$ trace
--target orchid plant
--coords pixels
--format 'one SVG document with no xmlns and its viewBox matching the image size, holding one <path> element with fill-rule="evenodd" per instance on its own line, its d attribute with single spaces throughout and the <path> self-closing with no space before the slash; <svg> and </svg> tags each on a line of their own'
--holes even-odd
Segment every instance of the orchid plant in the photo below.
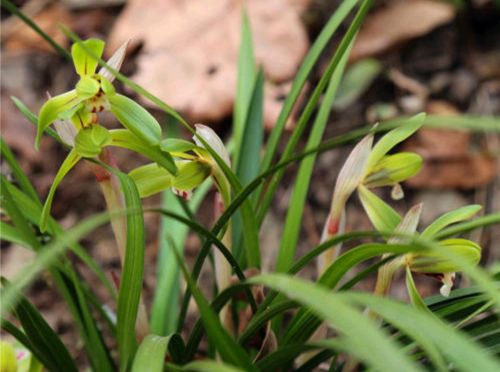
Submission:
<svg viewBox="0 0 500 372">
<path fill-rule="evenodd" d="M 72 90 L 49 98 L 40 109 L 38 118 L 21 105 L 21 111 L 37 125 L 35 148 L 39 148 L 43 134 L 53 125 L 60 141 L 69 152 L 58 171 L 43 205 L 28 179 L 3 140 L 0 147 L 17 183 L 2 176 L 1 204 L 5 217 L 0 226 L 7 240 L 33 250 L 37 259 L 15 280 L 2 280 L 2 328 L 15 337 L 22 346 L 0 343 L 1 371 L 30 370 L 78 371 L 82 367 L 36 307 L 21 293 L 36 276 L 47 270 L 53 286 L 61 293 L 75 322 L 90 369 L 98 371 L 262 371 L 281 370 L 312 371 L 327 362 L 329 370 L 404 370 L 465 370 L 498 371 L 500 364 L 485 349 L 498 353 L 499 342 L 488 337 L 498 333 L 498 284 L 477 266 L 482 256 L 479 244 L 458 235 L 471 229 L 467 223 L 482 207 L 473 204 L 446 213 L 419 231 L 422 203 L 412 207 L 402 216 L 377 194 L 378 189 L 390 186 L 392 199 L 404 199 L 403 183 L 418 173 L 424 161 L 418 153 L 394 151 L 399 144 L 419 130 L 428 119 L 424 113 L 365 128 L 338 174 L 320 241 L 299 258 L 298 242 L 291 238 L 280 248 L 276 272 L 266 273 L 271 265 L 261 260 L 261 253 L 273 251 L 273 244 L 260 239 L 267 211 L 286 166 L 301 161 L 296 187 L 309 182 L 316 153 L 352 142 L 354 135 L 320 143 L 356 32 L 370 5 L 370 1 L 345 0 L 309 52 L 265 147 L 262 116 L 264 74 L 255 67 L 249 22 L 244 16 L 233 145 L 230 152 L 213 129 L 203 124 L 190 125 L 181 116 L 144 89 L 128 83 L 132 89 L 150 99 L 190 130 L 193 140 L 166 137 L 157 119 L 136 101 L 117 92 L 113 84 L 116 76 L 127 85 L 119 71 L 128 50 L 125 42 L 106 63 L 101 60 L 106 44 L 99 39 L 80 40 L 76 37 L 70 53 L 79 80 Z M 66 232 L 49 214 L 59 183 L 81 159 L 90 164 L 105 198 L 108 213 L 84 220 Z M 281 158 L 274 162 L 286 122 L 313 68 L 339 24 L 360 3 L 353 21 L 301 114 Z M 112 225 L 122 264 L 121 274 L 104 272 L 78 241 L 107 221 Z M 144 213 L 161 213 L 162 219 L 154 300 L 143 294 L 146 243 Z M 349 232 L 347 204 L 356 193 L 364 212 L 376 231 Z M 109 290 L 109 298 L 102 300 L 64 252 L 69 247 Z M 122 147 L 147 158 L 147 163 L 122 174 L 112 155 L 112 147 Z M 434 276 L 443 283 L 439 295 L 423 299 L 413 279 L 415 273 Z M 213 225 L 205 226 L 195 215 L 209 185 L 215 187 Z M 200 238 L 201 247 L 191 272 L 181 255 L 190 229 Z M 215 284 L 209 296 L 199 288 L 200 271 L 213 250 L 211 264 Z M 405 272 L 409 301 L 391 298 L 390 290 L 399 269 Z M 285 231 L 300 230 L 304 208 L 288 208 Z M 478 287 L 451 291 L 456 272 L 470 273 Z M 373 294 L 350 289 L 373 274 L 377 276 Z M 141 199 L 162 193 L 162 207 L 144 210 Z M 294 189 L 289 205 L 306 203 L 307 186 Z M 295 277 L 304 268 L 316 264 L 315 281 Z M 104 111 L 124 128 L 110 130 L 101 124 Z M 305 152 L 296 152 L 299 139 L 309 124 L 311 129 Z M 500 221 L 496 215 L 474 219 L 476 228 Z M 199 319 L 194 324 L 187 318 L 193 298 Z M 355 246 L 342 249 L 342 243 L 349 240 Z M 319 105 L 316 121 L 309 120 Z M 178 281 L 182 272 L 186 287 Z M 378 261 L 365 269 L 370 259 Z M 178 300 L 184 291 L 182 306 Z"/>
</svg>

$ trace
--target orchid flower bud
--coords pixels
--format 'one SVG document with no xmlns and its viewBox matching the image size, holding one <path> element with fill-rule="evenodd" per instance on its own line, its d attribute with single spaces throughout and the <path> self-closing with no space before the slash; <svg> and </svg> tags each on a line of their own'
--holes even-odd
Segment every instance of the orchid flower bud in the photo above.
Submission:
<svg viewBox="0 0 500 372">
<path fill-rule="evenodd" d="M 226 148 L 224 144 L 220 138 L 213 129 L 205 125 L 201 124 L 195 124 L 196 134 L 202 138 L 221 158 L 229 166 L 231 166 L 230 158 Z M 193 136 L 194 141 L 200 148 L 205 148 L 205 146 L 200 140 L 197 136 Z"/>
<path fill-rule="evenodd" d="M 207 152 L 205 153 L 206 148 L 204 143 L 199 139 L 201 138 L 222 160 L 229 168 L 231 165 L 229 154 L 223 142 L 213 129 L 202 124 L 195 124 L 196 134 L 193 138 L 194 142 L 204 151 L 196 151 L 200 156 L 209 161 L 212 165 L 212 177 L 220 193 L 225 206 L 229 205 L 231 197 L 230 184 L 222 170 L 213 157 Z"/>
<path fill-rule="evenodd" d="M 336 183 L 331 204 L 330 215 L 333 220 L 339 221 L 343 209 L 347 200 L 361 183 L 365 175 L 367 162 L 371 151 L 373 140 L 373 135 L 371 134 L 364 137 L 354 148 L 347 159 L 339 173 Z"/>
<path fill-rule="evenodd" d="M 405 152 L 392 155 L 386 155 L 373 167 L 367 175 L 363 183 L 367 187 L 371 188 L 394 185 L 407 179 L 412 177 L 420 171 L 422 164 L 422 160 L 421 156 L 415 153 Z"/>
<path fill-rule="evenodd" d="M 461 265 L 456 263 L 452 257 L 457 257 L 461 261 L 471 265 L 478 265 L 481 255 L 481 249 L 479 245 L 467 239 L 447 239 L 438 243 L 442 251 L 431 251 L 408 254 L 405 261 L 412 271 L 436 276 L 443 284 L 440 290 L 441 294 L 446 297 L 450 294 L 455 276 L 455 272 L 461 270 Z"/>
<path fill-rule="evenodd" d="M 448 272 L 460 271 L 461 266 L 456 263 L 452 258 L 456 256 L 462 261 L 472 265 L 478 265 L 481 255 L 481 249 L 479 245 L 469 240 L 465 239 L 454 238 L 440 241 L 438 243 L 440 250 L 436 250 L 413 253 L 408 255 L 407 262 L 412 271 L 429 274 L 438 274 Z"/>
</svg>

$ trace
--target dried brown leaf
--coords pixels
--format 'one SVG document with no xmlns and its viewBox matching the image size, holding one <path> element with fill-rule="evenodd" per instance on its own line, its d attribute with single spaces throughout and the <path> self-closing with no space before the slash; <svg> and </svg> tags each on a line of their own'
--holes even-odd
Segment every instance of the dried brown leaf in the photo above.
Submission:
<svg viewBox="0 0 500 372">
<path fill-rule="evenodd" d="M 307 0 L 296 0 L 291 3 L 285 0 L 212 0 L 209 7 L 203 2 L 188 0 L 152 0 L 145 6 L 142 0 L 130 0 L 115 24 L 109 39 L 111 49 L 115 48 L 130 37 L 134 38 L 135 45 L 142 44 L 143 48 L 137 62 L 138 69 L 133 79 L 194 121 L 216 121 L 230 115 L 235 98 L 237 66 L 240 38 L 242 6 L 246 6 L 252 29 L 256 59 L 263 66 L 267 79 L 275 84 L 286 82 L 293 77 L 308 47 L 307 35 L 300 19 L 300 13 L 307 4 Z M 265 111 L 266 123 L 272 122 L 271 117 L 275 117 L 275 103 L 266 98 Z"/>
<path fill-rule="evenodd" d="M 407 181 L 408 185 L 417 188 L 427 187 L 432 188 L 453 188 L 468 189 L 485 185 L 492 180 L 496 172 L 494 159 L 484 154 L 473 153 L 470 149 L 470 134 L 462 131 L 437 129 L 422 129 L 404 144 L 404 150 L 418 152 L 424 159 L 423 167 L 419 174 Z M 431 101 L 427 107 L 427 112 L 431 114 L 448 115 L 453 116 L 459 114 L 458 110 L 448 103 L 441 101 Z"/>
<path fill-rule="evenodd" d="M 4 42 L 4 46 L 7 50 L 19 52 L 35 52 L 56 53 L 52 46 L 46 42 L 34 31 L 28 26 L 20 21 L 12 26 L 10 31 Z M 59 28 L 59 24 L 63 24 L 72 29 L 73 18 L 70 13 L 59 3 L 55 3 L 32 17 L 32 20 L 57 43 L 65 48 L 68 44 L 68 40 Z"/>
<path fill-rule="evenodd" d="M 440 1 L 426 0 L 407 0 L 403 1 L 395 1 L 386 7 L 369 16 L 361 29 L 351 54 L 351 59 L 354 60 L 376 55 L 388 50 L 397 45 L 406 41 L 426 34 L 430 31 L 439 26 L 449 22 L 454 18 L 455 12 L 455 8 L 451 5 Z"/>
</svg>

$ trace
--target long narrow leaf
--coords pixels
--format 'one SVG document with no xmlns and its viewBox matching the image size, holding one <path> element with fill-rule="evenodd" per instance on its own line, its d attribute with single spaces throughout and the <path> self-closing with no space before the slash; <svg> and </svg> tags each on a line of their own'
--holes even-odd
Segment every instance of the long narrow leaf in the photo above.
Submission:
<svg viewBox="0 0 500 372">
<path fill-rule="evenodd" d="M 263 284 L 284 293 L 289 297 L 300 302 L 316 314 L 327 321 L 331 326 L 341 334 L 342 346 L 344 350 L 359 358 L 368 365 L 379 370 L 417 371 L 421 370 L 414 362 L 402 355 L 401 351 L 391 339 L 370 320 L 335 293 L 331 293 L 325 288 L 282 274 L 268 274 L 249 279 L 252 284 Z"/>
</svg>

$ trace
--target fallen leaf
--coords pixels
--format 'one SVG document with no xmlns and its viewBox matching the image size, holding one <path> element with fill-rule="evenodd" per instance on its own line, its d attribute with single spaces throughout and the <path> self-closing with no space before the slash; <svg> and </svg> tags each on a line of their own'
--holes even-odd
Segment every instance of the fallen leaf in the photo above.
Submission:
<svg viewBox="0 0 500 372">
<path fill-rule="evenodd" d="M 439 189 L 450 188 L 469 189 L 487 185 L 493 178 L 496 174 L 496 168 L 494 159 L 482 155 L 476 154 L 463 159 L 443 161 L 424 161 L 424 165 L 420 173 L 406 182 L 408 186 L 416 188 L 435 188 Z"/>
<path fill-rule="evenodd" d="M 413 151 L 419 153 L 424 159 L 423 167 L 418 175 L 408 180 L 405 184 L 417 188 L 453 188 L 468 189 L 488 184 L 496 174 L 496 167 L 494 159 L 490 156 L 478 153 L 473 153 L 470 149 L 470 134 L 462 131 L 424 128 L 419 131 L 403 145 L 404 151 Z M 459 111 L 450 104 L 442 101 L 430 101 L 427 107 L 428 114 L 449 115 L 458 115 Z"/>
<path fill-rule="evenodd" d="M 10 27 L 8 34 L 5 38 L 4 43 L 4 47 L 8 50 L 20 52 L 31 52 L 35 51 L 49 53 L 57 53 L 50 44 L 44 41 L 41 36 L 34 31 L 28 26 L 20 21 L 18 21 Z M 68 44 L 68 40 L 58 27 L 62 24 L 71 29 L 73 20 L 71 15 L 60 3 L 54 3 L 32 17 L 33 21 L 58 44 L 65 48 Z"/>
<path fill-rule="evenodd" d="M 208 8 L 204 2 L 189 0 L 152 0 L 145 6 L 142 0 L 130 0 L 115 24 L 109 38 L 110 48 L 113 49 L 133 36 L 132 47 L 142 43 L 143 47 L 137 61 L 137 72 L 132 79 L 187 116 L 191 121 L 208 122 L 217 121 L 231 114 L 236 91 L 237 62 L 239 50 L 242 7 L 247 7 L 252 30 L 256 59 L 263 67 L 268 81 L 275 85 L 280 85 L 292 79 L 308 48 L 307 34 L 300 20 L 300 13 L 307 4 L 307 0 L 296 0 L 291 3 L 285 0 L 254 0 L 246 2 L 238 0 L 212 0 Z M 267 91 L 264 111 L 265 121 L 270 124 L 276 116 L 276 101 L 269 98 L 276 95 Z"/>
<path fill-rule="evenodd" d="M 450 22 L 455 16 L 455 7 L 440 1 L 426 0 L 401 0 L 399 1 L 394 1 L 387 6 L 369 16 L 360 31 L 350 56 L 351 60 L 355 60 L 376 55 L 386 51 L 406 41 L 426 34 L 430 31 L 439 26 Z"/>
</svg>

